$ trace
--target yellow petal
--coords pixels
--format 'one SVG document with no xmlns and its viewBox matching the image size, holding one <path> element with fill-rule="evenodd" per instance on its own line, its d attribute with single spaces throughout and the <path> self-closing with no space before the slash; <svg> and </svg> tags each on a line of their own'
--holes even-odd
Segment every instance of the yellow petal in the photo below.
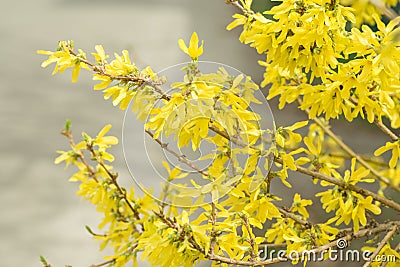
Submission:
<svg viewBox="0 0 400 267">
<path fill-rule="evenodd" d="M 178 44 L 180 48 L 184 53 L 188 54 L 188 49 L 186 45 L 182 39 L 179 39 L 178 42 Z"/>
<path fill-rule="evenodd" d="M 80 64 L 78 63 L 77 65 L 76 63 L 72 72 L 72 83 L 73 83 L 77 82 L 80 71 Z"/>
<path fill-rule="evenodd" d="M 97 139 L 99 139 L 103 137 L 111 128 L 112 126 L 111 124 L 107 124 L 107 125 L 103 127 L 103 128 L 99 133 L 97 136 Z"/>
<path fill-rule="evenodd" d="M 189 49 L 197 49 L 198 47 L 198 36 L 196 32 L 193 32 L 193 33 L 190 39 Z"/>
</svg>

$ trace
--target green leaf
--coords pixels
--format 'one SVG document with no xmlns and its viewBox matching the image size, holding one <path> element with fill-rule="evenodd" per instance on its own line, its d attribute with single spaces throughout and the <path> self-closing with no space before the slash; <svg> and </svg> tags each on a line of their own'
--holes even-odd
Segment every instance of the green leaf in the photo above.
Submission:
<svg viewBox="0 0 400 267">
<path fill-rule="evenodd" d="M 50 266 L 49 265 L 44 257 L 45 256 L 40 255 L 40 260 L 44 267 Z"/>
<path fill-rule="evenodd" d="M 71 127 L 71 120 L 70 119 L 66 119 L 65 128 L 66 131 L 69 131 Z"/>
<path fill-rule="evenodd" d="M 85 225 L 85 228 L 91 235 L 96 236 L 96 235 L 88 225 Z"/>
</svg>

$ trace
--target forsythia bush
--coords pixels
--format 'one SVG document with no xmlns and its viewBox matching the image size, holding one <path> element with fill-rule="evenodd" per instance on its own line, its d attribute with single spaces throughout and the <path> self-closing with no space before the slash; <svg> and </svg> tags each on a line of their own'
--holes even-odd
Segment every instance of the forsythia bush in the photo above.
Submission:
<svg viewBox="0 0 400 267">
<path fill-rule="evenodd" d="M 91 62 L 84 51 L 75 49 L 72 41 L 60 41 L 57 51 L 38 51 L 48 57 L 41 67 L 55 63 L 54 73 L 72 69 L 72 82 L 76 82 L 81 68 L 91 72 L 95 81 L 94 90 L 102 91 L 105 99 L 111 99 L 114 105 L 126 110 L 131 102 L 131 109 L 144 124 L 144 131 L 167 152 L 201 177 L 204 182 L 201 186 L 193 179 L 185 180 L 190 171 L 164 162 L 168 177 L 162 188 L 161 196 L 153 197 L 147 194 L 140 198 L 132 188 L 126 189 L 121 186 L 111 164 L 115 158 L 106 150 L 119 142 L 116 137 L 105 135 L 112 125 L 106 125 L 95 138 L 83 133 L 81 142 L 75 142 L 68 121 L 62 133 L 69 139 L 71 150 L 60 152 L 55 162 L 75 166 L 78 170 L 69 180 L 80 184 L 77 194 L 95 205 L 97 211 L 104 214 L 98 233 L 87 227 L 89 232 L 100 242 L 100 248 L 111 247 L 115 251 L 102 263 L 94 266 L 136 266 L 138 256 L 156 266 L 189 266 L 211 259 L 213 266 L 260 266 L 288 260 L 293 263 L 311 261 L 301 256 L 302 252 L 322 254 L 322 259 L 329 260 L 324 251 L 345 247 L 340 242 L 369 237 L 362 249 L 371 251 L 365 266 L 399 266 L 399 247 L 391 240 L 399 235 L 400 143 L 397 131 L 400 127 L 400 44 L 399 16 L 384 24 L 383 17 L 397 1 L 284 0 L 262 13 L 252 12 L 252 0 L 229 1 L 239 9 L 228 29 L 241 27 L 240 41 L 255 48 L 265 58 L 258 63 L 266 69 L 261 86 L 269 86 L 268 100 L 278 96 L 280 109 L 293 102 L 308 115 L 309 120 L 298 122 L 290 126 L 274 126 L 269 129 L 260 129 L 261 116 L 250 108 L 261 103 L 253 96 L 260 88 L 246 75 L 231 76 L 223 67 L 214 73 L 202 73 L 198 59 L 204 51 L 196 33 L 191 36 L 189 44 L 179 39 L 179 47 L 192 59 L 183 70 L 182 81 L 174 83 L 170 92 L 163 86 L 169 77 L 160 77 L 149 67 L 140 70 L 131 60 L 126 50 L 110 59 L 101 45 L 97 45 Z M 364 119 L 386 133 L 387 139 L 369 155 L 358 155 L 331 130 L 329 120 L 345 120 Z M 312 201 L 313 195 L 305 191 L 295 193 L 291 207 L 280 204 L 281 197 L 271 184 L 276 178 L 293 191 L 290 178 L 297 172 L 307 175 L 314 181 L 319 201 Z M 174 136 L 179 148 L 190 146 L 195 152 L 203 141 L 214 145 L 216 150 L 200 159 L 213 158 L 209 167 L 202 169 L 162 141 L 162 136 Z M 308 210 L 312 206 L 319 206 L 327 213 L 318 221 L 310 221 Z M 280 255 L 269 258 L 261 257 L 261 249 L 268 247 L 280 247 Z M 386 255 L 394 255 L 391 262 L 376 261 Z M 296 131 L 301 128 L 307 133 L 302 136 Z"/>
</svg>

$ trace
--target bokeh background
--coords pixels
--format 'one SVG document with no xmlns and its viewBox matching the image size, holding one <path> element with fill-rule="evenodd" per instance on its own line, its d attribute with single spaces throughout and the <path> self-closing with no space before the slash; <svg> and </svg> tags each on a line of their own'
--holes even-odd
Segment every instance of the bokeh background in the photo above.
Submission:
<svg viewBox="0 0 400 267">
<path fill-rule="evenodd" d="M 238 42 L 239 30 L 228 32 L 225 28 L 236 9 L 225 4 L 223 0 L 149 0 L 145 1 L 133 0 L 22 0 L 17 1 L 2 1 L 0 21 L 0 115 L 1 134 L 0 145 L 0 244 L 1 266 L 40 266 L 39 255 L 44 255 L 55 267 L 70 264 L 74 266 L 86 266 L 101 262 L 105 252 L 99 253 L 97 244 L 85 229 L 84 224 L 96 228 L 100 217 L 90 205 L 75 196 L 77 185 L 66 182 L 72 171 L 53 164 L 57 149 L 68 149 L 67 142 L 59 133 L 66 119 L 70 117 L 76 137 L 83 130 L 94 136 L 107 122 L 113 124 L 112 134 L 120 138 L 124 113 L 113 107 L 109 101 L 104 101 L 101 93 L 92 91 L 93 82 L 88 74 L 82 73 L 78 83 L 72 85 L 70 74 L 51 76 L 51 68 L 41 69 L 40 64 L 45 58 L 35 53 L 37 49 L 54 50 L 59 40 L 75 40 L 75 46 L 89 52 L 93 51 L 96 44 L 101 44 L 110 53 L 128 49 L 139 67 L 150 65 L 157 71 L 188 59 L 179 49 L 176 41 L 181 38 L 187 41 L 194 30 L 205 42 L 203 59 L 224 63 L 251 75 L 256 82 L 261 81 L 263 70 L 256 62 L 261 58 L 254 50 Z M 335 124 L 336 130 L 360 152 L 369 152 L 385 139 L 377 130 L 362 122 L 356 122 L 352 126 L 345 124 Z M 290 123 L 305 117 L 291 106 L 283 112 L 277 110 L 276 101 L 270 103 L 278 125 Z M 133 184 L 124 162 L 121 143 L 113 151 L 116 157 L 115 167 L 124 183 Z M 304 190 L 312 183 L 308 178 L 297 191 Z M 359 134 L 354 139 L 354 130 Z M 142 262 L 139 266 L 149 266 Z"/>
</svg>

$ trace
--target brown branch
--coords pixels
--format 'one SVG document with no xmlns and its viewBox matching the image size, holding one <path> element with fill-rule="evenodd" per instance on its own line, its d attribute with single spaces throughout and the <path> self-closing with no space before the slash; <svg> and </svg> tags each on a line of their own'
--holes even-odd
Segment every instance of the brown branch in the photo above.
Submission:
<svg viewBox="0 0 400 267">
<path fill-rule="evenodd" d="M 399 139 L 399 137 L 392 131 L 382 122 L 375 118 L 374 122 L 382 132 L 389 136 L 392 140 L 393 141 L 398 141 Z"/>
<path fill-rule="evenodd" d="M 194 170 L 206 177 L 210 177 L 210 175 L 206 172 L 202 170 L 198 167 L 189 161 L 184 154 L 181 154 L 181 155 L 176 152 L 168 147 L 168 143 L 163 143 L 160 139 L 156 138 L 154 138 L 154 134 L 150 131 L 149 130 L 145 130 L 146 133 L 161 146 L 161 148 L 166 150 L 167 151 L 171 154 L 175 156 L 180 162 L 182 162 L 193 169 Z"/>
<path fill-rule="evenodd" d="M 190 233 L 185 233 L 193 247 L 201 253 L 204 254 L 207 259 L 220 262 L 234 265 L 249 266 L 262 266 L 266 265 L 280 262 L 289 260 L 285 257 L 274 258 L 262 261 L 254 260 L 253 261 L 254 253 L 249 261 L 241 260 L 236 259 L 214 254 L 214 252 L 210 250 L 206 255 L 205 250 L 197 244 L 193 237 Z M 329 249 L 337 245 L 338 240 L 350 241 L 350 240 L 372 235 L 385 231 L 389 228 L 396 229 L 400 226 L 400 221 L 394 221 L 384 224 L 380 224 L 373 228 L 367 228 L 360 230 L 357 232 L 352 232 L 340 238 L 325 245 L 316 248 L 310 251 L 312 253 L 320 253 Z M 166 218 L 164 214 L 155 212 L 155 214 L 169 227 L 178 230 L 180 226 L 175 222 L 169 218 Z M 270 244 L 267 246 L 278 246 L 283 247 L 287 244 Z M 293 216 L 288 215 L 286 211 L 284 211 L 285 215 L 292 217 Z M 248 232 L 250 228 L 246 228 Z M 255 242 L 253 247 L 255 250 Z M 298 218 L 295 219 L 297 222 Z M 288 259 L 293 260 L 294 258 Z M 263 244 L 258 245 L 262 246 Z M 305 222 L 302 223 L 306 224 Z"/>
<path fill-rule="evenodd" d="M 284 208 L 278 207 L 278 209 L 282 214 L 284 217 L 289 218 L 306 227 L 306 228 L 310 228 L 313 224 L 311 222 L 307 221 L 304 220 L 300 218 L 300 217 L 293 213 L 288 211 Z"/>
<path fill-rule="evenodd" d="M 393 189 L 398 192 L 400 192 L 400 188 L 395 185 L 387 178 L 379 174 L 377 170 L 375 169 L 364 160 L 361 156 L 356 153 L 348 146 L 335 134 L 327 127 L 323 124 L 321 120 L 317 118 L 312 119 L 322 128 L 324 132 L 334 140 L 344 151 L 352 157 L 356 158 L 357 161 L 366 168 L 369 169 L 372 174 L 377 177 L 380 181 L 384 183 L 389 187 Z"/>
<path fill-rule="evenodd" d="M 215 230 L 215 226 L 217 218 L 216 211 L 216 207 L 214 202 L 212 202 L 211 205 L 211 212 L 210 219 L 212 226 L 211 232 L 210 235 L 210 251 L 213 255 L 215 252 L 215 248 L 217 239 L 217 235 Z"/>
<path fill-rule="evenodd" d="M 297 171 L 298 171 L 311 177 L 326 181 L 333 184 L 345 189 L 349 189 L 350 190 L 361 194 L 365 196 L 370 196 L 375 200 L 380 202 L 385 205 L 394 209 L 400 212 L 400 204 L 397 203 L 384 197 L 367 190 L 354 185 L 348 184 L 345 183 L 345 182 L 324 174 L 317 172 L 312 171 L 300 166 L 296 166 Z M 280 164 L 284 164 L 283 163 L 282 159 L 278 158 L 275 158 L 275 161 Z"/>
<path fill-rule="evenodd" d="M 396 227 L 396 228 L 400 226 L 400 221 L 394 221 L 392 222 L 378 225 L 377 227 L 369 229 L 364 229 L 354 233 L 351 233 L 343 237 L 333 241 L 325 245 L 316 248 L 309 251 L 312 255 L 313 253 L 317 254 L 330 249 L 331 248 L 336 246 L 338 241 L 341 240 L 349 241 L 355 239 L 379 233 L 385 231 L 389 228 Z M 283 261 L 287 261 L 288 257 L 273 258 L 268 260 L 251 262 L 252 261 L 244 261 L 232 259 L 217 255 L 209 255 L 207 259 L 215 260 L 226 263 L 247 266 L 261 266 L 279 262 Z M 297 258 L 291 258 L 289 260 L 293 260 Z M 301 256 L 301 252 L 300 254 L 298 260 Z"/>
<path fill-rule="evenodd" d="M 386 244 L 391 237 L 395 234 L 398 229 L 396 225 L 394 225 L 391 229 L 379 243 L 377 247 L 374 252 L 369 259 L 363 266 L 364 267 L 369 267 L 374 260 L 375 258 Z"/>
<path fill-rule="evenodd" d="M 396 247 L 394 249 L 395 251 L 399 251 L 400 249 L 400 243 L 398 243 Z M 382 267 L 384 267 L 390 262 L 388 261 L 384 262 L 383 262 L 381 266 Z"/>
<path fill-rule="evenodd" d="M 349 241 L 355 239 L 364 237 L 379 233 L 385 231 L 390 227 L 396 227 L 400 226 L 400 221 L 395 221 L 384 224 L 381 224 L 374 228 L 370 229 L 366 229 L 360 230 L 354 233 L 351 233 L 343 237 L 333 241 L 327 244 L 311 250 L 311 252 L 318 253 L 319 253 L 333 247 L 337 245 L 338 241 L 341 240 Z"/>
<path fill-rule="evenodd" d="M 393 141 L 397 141 L 399 138 L 397 135 L 384 124 L 381 122 L 379 118 L 375 115 L 374 118 L 374 123 L 382 132 L 390 137 Z M 353 97 L 350 97 L 350 103 L 351 101 L 354 105 L 358 105 L 358 100 Z M 373 95 L 373 96 L 368 97 L 374 101 L 377 101 L 377 97 Z M 366 115 L 366 112 L 364 106 L 362 109 L 364 114 Z M 374 87 L 369 90 L 372 90 L 376 88 L 376 86 L 375 85 Z"/>
<path fill-rule="evenodd" d="M 361 156 L 360 154 L 360 157 L 364 159 L 366 161 L 371 163 L 372 164 L 379 165 L 383 167 L 388 167 L 388 164 L 384 162 L 380 161 L 376 159 L 372 159 L 365 156 Z M 327 156 L 351 160 L 353 158 L 349 155 L 339 154 L 332 153 L 328 153 Z"/>
<path fill-rule="evenodd" d="M 154 210 L 155 215 L 164 223 L 170 228 L 174 229 L 174 230 L 178 231 L 180 228 L 179 224 L 164 215 L 164 213 L 160 212 L 155 212 Z M 190 233 L 185 231 L 184 233 L 188 239 L 193 248 L 200 252 L 200 253 L 205 254 L 205 250 L 198 244 L 197 243 L 194 238 Z"/>
<path fill-rule="evenodd" d="M 233 265 L 246 266 L 260 266 L 267 265 L 280 262 L 282 261 L 286 261 L 286 258 L 280 257 L 282 258 L 273 258 L 268 260 L 260 261 L 250 261 L 238 260 L 231 258 L 224 257 L 224 256 L 210 254 L 206 257 L 210 260 L 212 260 Z"/>
<path fill-rule="evenodd" d="M 253 238 L 252 233 L 247 217 L 245 216 L 243 216 L 242 219 L 247 232 L 248 232 L 249 237 L 249 241 L 248 239 L 251 248 L 250 253 L 250 261 L 256 261 L 257 257 L 256 252 L 256 245 L 254 237 Z"/>
<path fill-rule="evenodd" d="M 377 170 L 375 169 L 364 160 L 361 156 L 356 153 L 348 146 L 334 133 L 327 127 L 324 124 L 319 118 L 313 118 L 312 120 L 316 122 L 326 134 L 330 137 L 349 155 L 354 158 L 362 165 L 366 168 L 370 170 L 370 172 L 382 182 L 386 184 L 389 187 L 398 192 L 400 192 L 400 188 L 395 185 L 387 178 L 379 174 Z M 302 100 L 299 97 L 297 100 L 300 106 L 302 104 Z M 309 115 L 310 113 L 309 109 L 305 109 L 304 111 Z"/>
<path fill-rule="evenodd" d="M 98 264 L 93 264 L 89 266 L 91 267 L 99 267 L 114 263 L 116 262 L 116 258 L 112 259 L 111 259 Z M 127 253 L 127 252 L 129 253 L 135 250 L 138 244 L 139 243 L 135 243 L 133 246 L 126 250 L 123 254 Z"/>
<path fill-rule="evenodd" d="M 226 4 L 230 4 L 236 7 L 241 10 L 242 13 L 245 14 L 248 12 L 250 12 L 244 8 L 244 7 L 239 4 L 237 0 L 225 0 L 225 1 Z"/>
<path fill-rule="evenodd" d="M 92 156 L 96 161 L 104 170 L 110 178 L 112 183 L 116 186 L 117 189 L 121 196 L 125 201 L 128 206 L 137 220 L 140 220 L 140 216 L 138 211 L 134 208 L 133 207 L 127 197 L 126 193 L 120 186 L 117 181 L 118 174 L 116 173 L 112 173 L 105 165 L 102 159 L 96 153 L 92 145 L 91 144 L 87 144 L 87 148 L 90 152 Z"/>
<path fill-rule="evenodd" d="M 146 133 L 161 146 L 162 149 L 164 149 L 174 156 L 181 162 L 182 162 L 193 169 L 194 170 L 206 177 L 210 177 L 214 182 L 216 179 L 208 173 L 202 170 L 198 167 L 189 161 L 184 154 L 179 155 L 178 153 L 173 150 L 169 148 L 167 143 L 163 143 L 160 139 L 156 138 L 154 138 L 154 134 L 150 131 L 149 130 L 145 130 Z M 213 254 L 216 242 L 216 238 L 217 236 L 215 230 L 215 224 L 217 219 L 215 203 L 213 201 L 211 204 L 211 212 L 209 220 L 211 222 L 212 226 L 212 227 L 210 235 L 210 250 Z"/>
<path fill-rule="evenodd" d="M 97 264 L 93 264 L 89 266 L 91 267 L 99 267 L 114 263 L 116 260 L 117 259 L 111 259 L 110 260 Z"/>
<path fill-rule="evenodd" d="M 92 166 L 87 162 L 84 156 L 81 152 L 77 153 L 74 151 L 75 154 L 81 161 L 85 166 L 87 170 L 89 173 L 89 177 L 98 182 L 96 175 L 96 173 Z M 75 142 L 73 138 L 72 132 L 69 130 L 62 130 L 61 133 L 62 135 L 66 136 L 71 146 L 71 148 L 74 148 L 76 146 Z"/>
<path fill-rule="evenodd" d="M 100 66 L 93 63 L 84 58 L 80 57 L 72 49 L 68 49 L 68 51 L 71 55 L 75 56 L 78 60 L 84 63 L 89 66 L 92 70 L 94 72 L 103 76 L 105 76 L 111 79 L 112 80 L 116 80 L 128 82 L 128 81 L 136 83 L 138 83 L 138 86 L 142 86 L 142 85 L 146 84 L 152 87 L 156 92 L 160 94 L 162 99 L 169 100 L 170 100 L 170 96 L 164 93 L 160 85 L 163 83 L 159 82 L 155 82 L 150 78 L 145 78 L 132 75 L 112 75 L 106 72 L 104 66 Z"/>
</svg>

